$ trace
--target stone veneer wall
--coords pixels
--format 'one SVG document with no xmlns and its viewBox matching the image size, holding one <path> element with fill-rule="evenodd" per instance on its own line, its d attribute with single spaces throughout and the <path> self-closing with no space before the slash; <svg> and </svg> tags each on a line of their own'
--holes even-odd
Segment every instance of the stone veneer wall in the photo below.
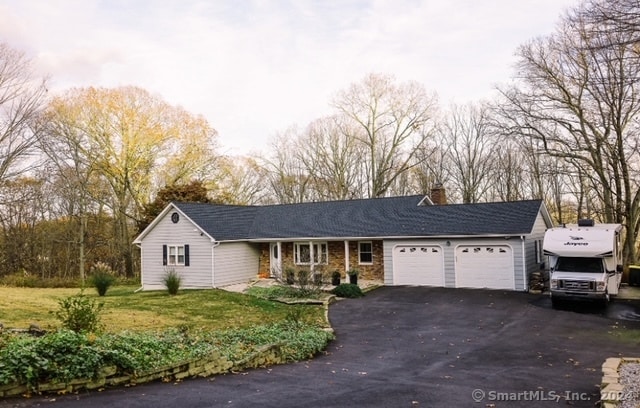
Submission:
<svg viewBox="0 0 640 408">
<path fill-rule="evenodd" d="M 359 279 L 372 280 L 383 280 L 384 274 L 383 244 L 382 240 L 372 240 L 373 256 L 373 263 L 369 265 L 359 265 L 358 245 L 359 241 L 349 241 L 349 265 L 350 269 L 356 269 L 360 272 Z M 324 265 L 324 270 L 329 280 L 333 271 L 340 271 L 342 282 L 348 282 L 346 275 L 345 264 L 344 241 L 328 241 L 328 265 Z M 260 255 L 259 276 L 265 278 L 270 276 L 270 247 L 269 243 L 262 243 L 260 249 Z M 282 266 L 293 265 L 293 242 L 283 242 L 281 246 L 282 250 Z"/>
</svg>

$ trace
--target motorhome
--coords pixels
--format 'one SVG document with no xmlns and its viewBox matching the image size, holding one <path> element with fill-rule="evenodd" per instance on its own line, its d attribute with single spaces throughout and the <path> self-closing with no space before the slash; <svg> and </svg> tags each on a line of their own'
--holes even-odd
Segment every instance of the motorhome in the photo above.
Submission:
<svg viewBox="0 0 640 408">
<path fill-rule="evenodd" d="M 557 307 L 562 300 L 593 300 L 607 304 L 612 296 L 617 296 L 622 277 L 622 253 L 621 236 L 622 226 L 618 224 L 597 224 L 590 220 L 581 220 L 576 224 L 566 225 L 548 229 L 545 234 L 543 244 L 543 253 L 549 258 L 549 282 L 551 298 L 553 307 Z"/>
</svg>

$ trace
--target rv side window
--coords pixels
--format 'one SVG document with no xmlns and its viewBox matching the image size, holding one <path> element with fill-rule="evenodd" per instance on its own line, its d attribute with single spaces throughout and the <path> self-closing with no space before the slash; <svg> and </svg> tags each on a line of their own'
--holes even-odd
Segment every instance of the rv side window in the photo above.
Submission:
<svg viewBox="0 0 640 408">
<path fill-rule="evenodd" d="M 559 271 L 570 272 L 577 272 L 600 273 L 604 272 L 603 264 L 602 259 L 598 258 L 569 257 L 560 257 L 557 262 L 555 270 Z"/>
</svg>

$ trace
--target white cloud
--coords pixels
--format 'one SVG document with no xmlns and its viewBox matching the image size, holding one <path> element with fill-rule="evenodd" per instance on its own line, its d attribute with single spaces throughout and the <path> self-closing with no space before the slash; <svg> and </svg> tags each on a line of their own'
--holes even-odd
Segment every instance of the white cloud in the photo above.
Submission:
<svg viewBox="0 0 640 408">
<path fill-rule="evenodd" d="M 90 0 L 0 0 L 0 38 L 34 57 L 40 70 L 51 75 L 53 90 L 63 90 L 73 86 L 105 86 L 136 85 L 158 94 L 170 103 L 180 105 L 194 113 L 204 115 L 219 132 L 221 145 L 234 152 L 263 149 L 268 138 L 296 123 L 301 125 L 328 113 L 332 95 L 371 72 L 393 73 L 400 80 L 414 80 L 439 93 L 442 102 L 475 100 L 489 95 L 495 83 L 509 80 L 517 46 L 535 36 L 549 33 L 565 7 L 576 4 L 577 0 L 450 0 L 325 0 L 211 0 L 108 1 Z"/>
</svg>

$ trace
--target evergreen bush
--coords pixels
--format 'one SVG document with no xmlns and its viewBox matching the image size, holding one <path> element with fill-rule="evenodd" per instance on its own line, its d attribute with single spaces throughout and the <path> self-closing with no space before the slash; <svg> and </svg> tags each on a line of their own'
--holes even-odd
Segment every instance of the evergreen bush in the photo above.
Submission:
<svg viewBox="0 0 640 408">
<path fill-rule="evenodd" d="M 334 294 L 339 297 L 348 298 L 354 298 L 363 297 L 364 294 L 358 285 L 348 283 L 344 283 L 339 285 L 330 292 Z"/>
</svg>

